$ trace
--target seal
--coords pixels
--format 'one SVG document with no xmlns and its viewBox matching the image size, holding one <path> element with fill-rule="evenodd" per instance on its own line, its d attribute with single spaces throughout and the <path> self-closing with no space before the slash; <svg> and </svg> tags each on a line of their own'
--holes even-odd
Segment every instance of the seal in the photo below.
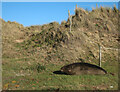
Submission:
<svg viewBox="0 0 120 92">
<path fill-rule="evenodd" d="M 107 71 L 100 67 L 93 64 L 86 63 L 82 62 L 77 62 L 79 63 L 74 63 L 67 65 L 66 65 L 61 68 L 61 72 L 65 73 L 69 75 L 75 75 L 88 74 L 93 74 L 97 75 L 102 74 L 100 75 L 105 74 L 107 74 Z"/>
</svg>

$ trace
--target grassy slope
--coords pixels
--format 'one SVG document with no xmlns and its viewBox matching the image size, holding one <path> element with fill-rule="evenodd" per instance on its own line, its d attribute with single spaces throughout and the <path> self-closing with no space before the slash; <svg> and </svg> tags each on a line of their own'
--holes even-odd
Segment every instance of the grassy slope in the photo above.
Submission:
<svg viewBox="0 0 120 92">
<path fill-rule="evenodd" d="M 64 65 L 69 63 L 76 62 L 80 61 L 81 58 L 87 62 L 95 64 L 98 64 L 98 57 L 94 57 L 98 52 L 95 51 L 94 48 L 97 49 L 95 44 L 94 45 L 89 43 L 89 39 L 93 41 L 96 41 L 96 44 L 99 43 L 97 40 L 97 35 L 91 30 L 96 30 L 101 29 L 102 31 L 104 26 L 103 24 L 99 24 L 95 26 L 93 26 L 92 22 L 94 21 L 96 23 L 96 20 L 94 20 L 94 17 L 100 17 L 100 15 L 95 15 L 96 11 L 90 13 L 90 16 L 92 13 L 93 18 L 91 18 L 91 16 L 86 17 L 89 19 L 90 18 L 91 23 L 87 22 L 87 26 L 85 20 L 81 20 L 81 22 L 78 21 L 80 21 L 80 17 L 79 15 L 80 13 L 84 14 L 84 11 L 79 10 L 75 12 L 79 14 L 76 15 L 74 16 L 73 21 L 75 21 L 73 25 L 73 30 L 70 34 L 69 31 L 69 27 L 66 26 L 70 25 L 68 21 L 60 25 L 57 23 L 51 23 L 46 25 L 40 26 L 33 26 L 25 28 L 19 24 L 11 23 L 6 22 L 8 23 L 3 22 L 4 26 L 3 27 L 3 63 L 2 61 L 3 69 L 3 89 L 16 90 L 22 90 L 26 89 L 31 90 L 37 89 L 38 90 L 51 90 L 55 89 L 60 88 L 60 90 L 106 90 L 114 90 L 118 88 L 118 66 L 117 55 L 116 51 L 109 51 L 107 50 L 102 53 L 104 53 L 102 63 L 102 67 L 110 73 L 113 73 L 113 75 L 109 74 L 105 75 L 79 75 L 81 76 L 76 75 L 72 76 L 68 75 L 54 74 L 53 72 L 58 70 Z M 117 42 L 115 40 L 113 36 L 117 34 L 116 31 L 116 19 L 110 18 L 106 20 L 112 19 L 112 23 L 110 23 L 113 27 L 115 33 L 112 36 L 112 29 L 109 29 L 109 35 L 110 36 L 105 36 L 103 42 L 107 44 L 104 45 L 109 47 L 113 41 L 112 47 L 116 47 Z M 21 44 L 22 43 L 17 43 L 16 40 L 21 40 L 19 39 L 23 39 L 26 41 Z M 108 18 L 108 14 L 103 12 L 104 17 Z M 101 33 L 106 35 L 108 29 L 103 29 L 105 30 L 105 32 Z M 25 45 L 27 44 L 25 43 L 29 41 L 33 42 L 32 43 L 32 44 Z M 43 44 L 40 46 L 38 46 L 40 40 Z M 51 39 L 56 39 L 52 44 L 51 43 Z M 79 32 L 79 28 L 83 28 L 83 31 Z M 101 22 L 97 22 L 98 23 L 105 22 L 104 20 L 99 21 Z M 56 45 L 54 49 L 53 46 L 55 43 L 56 43 Z M 55 34 L 60 34 L 56 36 L 54 36 L 54 35 Z M 67 38 L 63 38 L 62 36 L 63 35 Z M 83 40 L 83 38 L 86 42 L 85 44 Z M 111 17 L 116 15 L 112 14 Z M 102 27 L 98 28 L 98 25 Z M 45 35 L 41 35 L 42 32 Z M 53 33 L 52 37 L 50 33 Z M 109 37 L 109 39 L 105 39 L 105 37 L 107 38 Z M 45 41 L 46 38 L 48 38 L 46 42 Z M 36 43 L 35 40 L 39 40 Z M 113 85 L 113 88 L 109 87 Z M 59 31 L 57 31 L 59 26 Z M 95 35 L 90 35 L 94 33 Z M 12 33 L 7 33 L 7 32 L 11 32 Z M 104 9 L 102 10 L 106 12 Z M 8 36 L 5 34 L 9 34 Z M 110 38 L 110 42 L 108 41 Z M 64 44 L 64 40 L 66 40 L 65 42 Z M 27 45 L 27 49 L 25 48 Z M 34 48 L 31 46 L 35 46 Z M 10 27 L 13 26 L 14 28 Z M 9 29 L 9 31 L 6 30 Z M 83 32 L 83 34 L 80 33 Z M 80 42 L 80 44 L 77 43 Z M 85 48 L 87 47 L 88 49 Z M 89 49 L 90 51 L 87 50 Z"/>
</svg>

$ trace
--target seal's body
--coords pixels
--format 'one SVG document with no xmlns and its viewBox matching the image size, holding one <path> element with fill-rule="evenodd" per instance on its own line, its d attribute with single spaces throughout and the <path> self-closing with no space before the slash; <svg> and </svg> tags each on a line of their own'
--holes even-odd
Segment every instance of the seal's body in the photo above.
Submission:
<svg viewBox="0 0 120 92">
<path fill-rule="evenodd" d="M 74 63 L 72 64 L 71 64 L 64 66 L 61 68 L 61 72 L 63 72 L 69 75 L 74 75 L 87 74 L 106 74 L 107 72 L 102 68 L 98 66 L 92 64 L 86 63 Z"/>
</svg>

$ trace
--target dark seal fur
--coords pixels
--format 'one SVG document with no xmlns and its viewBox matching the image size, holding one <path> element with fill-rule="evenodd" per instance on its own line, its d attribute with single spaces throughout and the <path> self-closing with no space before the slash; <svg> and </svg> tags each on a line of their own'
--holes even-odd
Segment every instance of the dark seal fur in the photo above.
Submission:
<svg viewBox="0 0 120 92">
<path fill-rule="evenodd" d="M 92 64 L 80 62 L 81 63 L 75 63 L 64 66 L 61 68 L 61 72 L 63 72 L 69 75 L 75 75 L 88 74 L 107 74 L 106 70 L 105 70 L 102 68 L 98 66 Z"/>
</svg>

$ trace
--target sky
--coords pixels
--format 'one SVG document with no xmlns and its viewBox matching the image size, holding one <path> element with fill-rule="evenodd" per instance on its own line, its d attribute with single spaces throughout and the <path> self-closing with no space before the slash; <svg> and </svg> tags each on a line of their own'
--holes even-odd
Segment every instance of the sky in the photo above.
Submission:
<svg viewBox="0 0 120 92">
<path fill-rule="evenodd" d="M 57 22 L 61 23 L 61 21 L 69 19 L 68 18 L 68 11 L 69 9 L 72 16 L 74 13 L 74 11 L 77 3 L 77 6 L 88 10 L 92 10 L 91 9 L 96 7 L 96 3 L 97 3 L 98 7 L 102 6 L 105 7 L 113 7 L 114 5 L 115 4 L 118 9 L 118 4 L 117 2 L 2 2 L 2 18 L 6 21 L 15 21 L 19 23 L 25 25 L 23 26 L 39 25 L 48 24 L 48 23 L 56 21 Z"/>
</svg>

